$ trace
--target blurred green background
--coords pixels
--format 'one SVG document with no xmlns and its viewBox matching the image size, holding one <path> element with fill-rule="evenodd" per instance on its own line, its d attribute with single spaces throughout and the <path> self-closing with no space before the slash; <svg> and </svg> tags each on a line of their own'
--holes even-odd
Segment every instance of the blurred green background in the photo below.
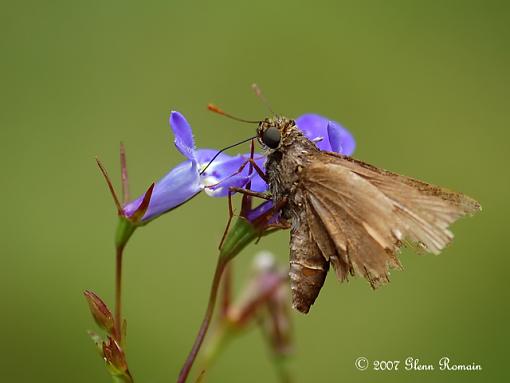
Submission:
<svg viewBox="0 0 510 383">
<path fill-rule="evenodd" d="M 192 125 L 199 147 L 222 147 L 253 134 L 250 127 L 210 114 L 205 107 L 211 100 L 231 112 L 247 118 L 262 118 L 268 113 L 248 87 L 257 81 L 277 111 L 293 118 L 306 112 L 320 113 L 343 123 L 357 138 L 356 158 L 462 192 L 479 199 L 485 211 L 454 226 L 456 241 L 440 256 L 418 256 L 407 250 L 400 256 L 406 271 L 392 273 L 392 284 L 374 292 L 359 278 L 341 286 L 331 276 L 309 316 L 295 314 L 296 353 L 292 363 L 297 382 L 437 382 L 502 381 L 508 378 L 508 260 L 509 128 L 510 6 L 504 1 L 265 1 L 225 2 L 30 1 L 3 3 L 0 18 L 2 213 L 0 382 L 107 382 L 111 381 L 84 330 L 95 328 L 81 292 L 90 288 L 112 304 L 114 261 L 112 241 L 116 218 L 112 202 L 93 160 L 97 154 L 118 182 L 118 144 L 122 140 L 127 148 L 132 191 L 137 194 L 183 159 L 174 148 L 167 121 L 171 108 L 183 112 Z M 125 257 L 124 312 L 129 321 L 128 358 L 137 382 L 173 382 L 194 338 L 204 310 L 217 253 L 216 248 L 226 220 L 226 201 L 202 195 L 137 232 L 129 244 Z M 277 380 L 260 333 L 256 329 L 233 341 L 208 375 L 211 382 L 271 382 Z M 356 371 L 355 358 L 404 360 L 409 355 L 431 364 L 445 355 L 458 362 L 482 364 L 482 373 Z M 236 282 L 239 287 L 257 250 L 270 248 L 283 264 L 288 258 L 288 232 L 281 232 L 247 248 L 236 261 Z"/>
</svg>

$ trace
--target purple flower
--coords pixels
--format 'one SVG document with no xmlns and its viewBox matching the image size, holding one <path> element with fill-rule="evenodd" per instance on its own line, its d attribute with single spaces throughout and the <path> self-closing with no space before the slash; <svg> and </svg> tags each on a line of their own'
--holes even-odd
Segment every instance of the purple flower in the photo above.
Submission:
<svg viewBox="0 0 510 383">
<path fill-rule="evenodd" d="M 355 140 L 351 133 L 337 122 L 329 120 L 322 116 L 315 114 L 304 114 L 295 120 L 298 127 L 304 134 L 307 138 L 315 142 L 319 149 L 326 151 L 331 151 L 350 156 L 354 152 L 355 146 Z"/>
<path fill-rule="evenodd" d="M 205 189 L 208 195 L 219 197 L 226 196 L 228 192 L 228 188 L 233 186 L 238 187 L 244 186 L 254 175 L 248 177 L 248 166 L 240 174 L 235 174 L 243 163 L 248 159 L 249 155 L 230 156 L 222 153 L 208 166 L 205 172 L 201 172 L 218 151 L 214 149 L 196 149 L 191 127 L 182 114 L 172 111 L 170 118 L 170 124 L 174 134 L 174 141 L 176 148 L 188 159 L 175 167 L 155 184 L 148 208 L 140 222 L 144 223 L 184 203 Z M 123 209 L 125 215 L 129 217 L 133 215 L 142 202 L 144 195 L 126 204 Z M 260 189 L 264 187 L 263 180 L 254 180 L 253 185 Z M 255 160 L 262 165 L 264 159 L 260 156 Z"/>
<path fill-rule="evenodd" d="M 251 174 L 247 165 L 242 172 L 238 173 L 239 168 L 250 158 L 249 154 L 233 156 L 221 153 L 212 163 L 208 164 L 218 151 L 214 149 L 196 149 L 191 127 L 182 114 L 172 111 L 170 118 L 170 123 L 174 136 L 174 144 L 180 152 L 187 160 L 181 163 L 174 168 L 155 184 L 148 207 L 140 222 L 145 223 L 168 211 L 174 209 L 192 198 L 203 190 L 210 196 L 219 197 L 227 196 L 230 187 L 243 187 L 251 180 L 251 190 L 259 192 L 267 190 L 267 185 L 254 170 Z M 314 141 L 321 150 L 333 151 L 349 156 L 354 151 L 355 143 L 354 139 L 350 132 L 337 123 L 315 114 L 305 114 L 296 119 L 297 126 L 303 131 L 306 137 Z M 124 215 L 129 218 L 135 213 L 142 203 L 144 194 L 136 199 L 126 204 L 123 209 Z M 266 159 L 261 155 L 255 155 L 255 161 L 262 169 Z M 263 208 L 270 208 L 270 204 L 266 204 Z"/>
</svg>

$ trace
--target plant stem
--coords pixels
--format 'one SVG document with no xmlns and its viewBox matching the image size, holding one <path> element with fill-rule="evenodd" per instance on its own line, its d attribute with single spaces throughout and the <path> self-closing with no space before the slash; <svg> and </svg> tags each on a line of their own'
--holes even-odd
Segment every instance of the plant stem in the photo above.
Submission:
<svg viewBox="0 0 510 383">
<path fill-rule="evenodd" d="M 223 275 L 222 291 L 221 302 L 221 317 L 224 318 L 227 314 L 230 304 L 232 292 L 231 293 L 232 287 L 232 264 L 231 264 L 227 266 L 226 265 Z"/>
<path fill-rule="evenodd" d="M 285 356 L 279 355 L 273 353 L 272 358 L 273 363 L 275 367 L 280 382 L 283 383 L 292 383 L 293 381 L 292 376 L 290 373 L 286 364 L 287 361 Z"/>
<path fill-rule="evenodd" d="M 115 285 L 115 311 L 114 315 L 115 329 L 115 334 L 117 342 L 121 345 L 122 337 L 122 316 L 121 311 L 122 307 L 121 302 L 122 274 L 122 268 L 123 252 L 124 246 L 118 246 L 116 249 L 116 262 Z"/>
<path fill-rule="evenodd" d="M 177 381 L 179 383 L 184 383 L 187 378 L 202 344 L 210 324 L 212 317 L 222 274 L 230 259 L 223 257 L 219 257 L 213 279 L 208 303 L 206 311 L 201 325 L 191 350 L 182 368 Z"/>
<path fill-rule="evenodd" d="M 239 217 L 227 235 L 220 251 L 215 272 L 213 279 L 207 308 L 200 328 L 191 350 L 180 372 L 177 382 L 184 383 L 187 378 L 206 335 L 208 329 L 211 321 L 222 275 L 230 260 L 234 258 L 242 249 L 255 239 L 261 235 L 262 231 L 257 231 L 253 224 L 243 217 Z"/>
<path fill-rule="evenodd" d="M 222 318 L 213 332 L 207 340 L 207 342 L 204 347 L 203 354 L 201 358 L 200 374 L 197 383 L 202 382 L 204 379 L 206 374 L 220 353 L 236 332 L 236 330 L 226 318 Z"/>
</svg>

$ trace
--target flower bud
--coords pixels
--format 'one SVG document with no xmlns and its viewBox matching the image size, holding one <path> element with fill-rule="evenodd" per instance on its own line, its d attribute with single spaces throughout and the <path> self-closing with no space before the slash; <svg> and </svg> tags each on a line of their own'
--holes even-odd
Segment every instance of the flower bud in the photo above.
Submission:
<svg viewBox="0 0 510 383">
<path fill-rule="evenodd" d="M 233 324 L 239 326 L 243 326 L 249 321 L 257 316 L 261 309 L 269 303 L 273 299 L 273 295 L 279 290 L 280 286 L 284 285 L 287 278 L 286 273 L 278 270 L 272 254 L 268 252 L 260 252 L 255 258 L 253 275 L 245 287 L 239 300 L 236 304 L 232 306 L 227 314 L 229 321 Z"/>
<path fill-rule="evenodd" d="M 129 372 L 124 352 L 118 343 L 112 337 L 108 337 L 107 341 L 103 343 L 103 356 L 106 363 L 112 375 L 117 376 L 123 378 L 123 380 L 128 382 L 132 381 L 131 376 Z"/>
<path fill-rule="evenodd" d="M 284 356 L 291 354 L 293 350 L 292 343 L 292 335 L 291 308 L 287 284 L 282 284 L 271 297 L 267 304 L 268 309 L 267 314 L 263 316 L 261 324 L 269 340 L 274 353 L 277 355 Z"/>
<path fill-rule="evenodd" d="M 87 290 L 84 293 L 86 299 L 89 305 L 90 310 L 95 321 L 98 325 L 100 327 L 109 333 L 112 334 L 114 330 L 114 321 L 113 316 L 111 312 L 106 305 L 97 295 L 92 292 Z"/>
</svg>

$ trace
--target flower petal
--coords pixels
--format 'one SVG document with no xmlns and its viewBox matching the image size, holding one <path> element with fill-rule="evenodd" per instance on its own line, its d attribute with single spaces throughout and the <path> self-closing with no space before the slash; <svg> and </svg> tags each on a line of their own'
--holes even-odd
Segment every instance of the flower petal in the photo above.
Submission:
<svg viewBox="0 0 510 383">
<path fill-rule="evenodd" d="M 273 202 L 270 200 L 264 202 L 260 204 L 256 207 L 248 212 L 245 218 L 249 220 L 251 222 L 262 215 L 270 210 L 273 206 Z"/>
<path fill-rule="evenodd" d="M 146 222 L 180 205 L 193 197 L 200 192 L 202 188 L 197 168 L 197 164 L 193 161 L 185 161 L 174 168 L 155 184 L 149 206 L 141 222 Z M 143 195 L 135 200 L 125 205 L 124 212 L 129 218 L 138 208 L 143 199 Z"/>
<path fill-rule="evenodd" d="M 328 128 L 327 128 L 329 140 L 332 147 L 332 151 L 335 151 L 341 154 L 349 156 L 353 154 L 356 144 L 355 140 L 352 134 L 345 128 L 338 123 L 334 121 L 328 121 Z M 334 148 L 336 145 L 337 149 Z"/>
<path fill-rule="evenodd" d="M 340 130 L 330 121 L 329 120 L 327 127 L 328 136 L 331 147 L 332 152 L 342 153 L 342 148 L 343 150 Z"/>
<path fill-rule="evenodd" d="M 234 186 L 241 187 L 245 185 L 247 181 L 243 183 L 243 179 L 248 177 L 249 171 L 249 164 L 246 165 L 241 173 L 236 174 L 241 166 L 250 158 L 250 154 L 238 155 L 234 157 L 221 153 L 207 168 L 202 177 L 206 179 L 201 182 L 206 185 L 211 185 L 220 183 L 224 190 L 220 193 L 207 193 L 211 196 L 221 197 L 228 195 L 228 188 L 226 188 L 226 183 L 229 178 L 236 177 L 229 186 Z M 196 156 L 203 170 L 218 151 L 211 149 L 197 149 Z M 267 190 L 267 184 L 263 181 L 254 169 L 250 177 L 252 184 L 251 190 L 261 192 Z M 257 164 L 262 170 L 266 159 L 262 154 L 255 154 L 254 157 Z"/>
<path fill-rule="evenodd" d="M 244 187 L 250 179 L 248 177 L 241 174 L 238 174 L 217 183 L 209 184 L 212 186 L 204 188 L 207 195 L 215 197 L 224 197 L 228 195 L 229 189 L 231 187 Z M 216 181 L 213 179 L 207 179 L 206 177 L 205 182 L 210 181 Z"/>
<path fill-rule="evenodd" d="M 335 151 L 345 155 L 350 155 L 354 152 L 355 146 L 355 140 L 351 133 L 337 122 L 331 121 L 324 117 L 316 114 L 304 114 L 296 119 L 296 123 L 299 129 L 302 130 L 306 137 L 315 142 L 320 150 Z"/>
<path fill-rule="evenodd" d="M 195 145 L 191 127 L 187 121 L 181 113 L 172 110 L 170 117 L 169 122 L 174 134 L 174 143 L 177 148 L 184 156 L 190 160 L 195 160 Z"/>
<path fill-rule="evenodd" d="M 217 154 L 217 156 L 208 168 L 208 170 L 216 165 L 217 162 L 222 163 L 230 160 L 234 157 L 222 152 L 219 155 L 219 150 L 215 149 L 204 148 L 195 150 L 195 157 L 197 161 L 201 168 L 204 168 Z M 239 167 L 243 161 L 239 160 Z"/>
<path fill-rule="evenodd" d="M 203 176 L 209 177 L 210 176 L 216 177 L 219 181 L 234 174 L 246 160 L 243 156 L 239 155 L 233 157 L 224 153 L 220 153 L 214 160 L 213 162 L 210 162 L 219 151 L 215 149 L 197 149 L 195 155 L 200 169 L 204 169 L 207 165 L 207 168 L 203 174 Z"/>
<path fill-rule="evenodd" d="M 252 174 L 251 181 L 251 190 L 257 192 L 264 192 L 268 190 L 268 186 L 266 182 L 260 176 L 254 169 Z M 259 168 L 265 173 L 265 163 L 266 159 L 265 157 L 261 157 L 259 158 L 255 157 L 255 161 Z"/>
</svg>

